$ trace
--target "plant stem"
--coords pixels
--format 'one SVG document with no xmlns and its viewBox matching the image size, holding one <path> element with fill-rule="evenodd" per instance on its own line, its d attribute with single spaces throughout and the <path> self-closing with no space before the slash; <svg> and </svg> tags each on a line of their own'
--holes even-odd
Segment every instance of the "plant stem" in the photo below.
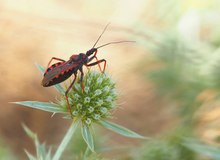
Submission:
<svg viewBox="0 0 220 160">
<path fill-rule="evenodd" d="M 63 152 L 67 146 L 76 130 L 77 127 L 79 123 L 79 120 L 77 120 L 73 122 L 67 132 L 58 148 L 55 153 L 52 160 L 59 160 Z"/>
<path fill-rule="evenodd" d="M 88 155 L 90 150 L 88 146 L 87 146 L 86 150 L 83 156 L 83 160 L 86 160 L 87 156 Z"/>
</svg>

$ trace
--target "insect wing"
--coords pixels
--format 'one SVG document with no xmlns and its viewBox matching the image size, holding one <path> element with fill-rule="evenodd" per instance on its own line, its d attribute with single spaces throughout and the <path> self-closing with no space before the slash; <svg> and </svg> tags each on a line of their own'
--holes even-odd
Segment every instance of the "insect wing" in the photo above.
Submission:
<svg viewBox="0 0 220 160">
<path fill-rule="evenodd" d="M 58 66 L 54 67 L 49 70 L 44 75 L 44 77 L 42 81 L 42 85 L 45 86 L 50 86 L 49 83 L 54 80 L 54 79 L 59 77 L 60 75 L 64 75 L 66 72 L 66 74 L 73 70 L 73 69 L 79 65 L 79 63 L 74 63 L 76 62 L 72 63 L 67 62 L 63 63 Z"/>
<path fill-rule="evenodd" d="M 61 70 L 61 73 L 69 72 L 69 71 L 74 69 L 75 68 L 79 65 L 79 64 L 78 60 L 77 62 L 70 61 L 72 62 L 66 62 L 64 65 L 60 66 Z"/>
<path fill-rule="evenodd" d="M 60 66 L 58 67 L 56 67 L 47 72 L 44 76 L 43 81 L 42 79 L 42 84 L 43 86 L 47 86 L 51 80 L 53 80 L 56 76 L 60 74 L 62 70 L 61 70 Z"/>
</svg>

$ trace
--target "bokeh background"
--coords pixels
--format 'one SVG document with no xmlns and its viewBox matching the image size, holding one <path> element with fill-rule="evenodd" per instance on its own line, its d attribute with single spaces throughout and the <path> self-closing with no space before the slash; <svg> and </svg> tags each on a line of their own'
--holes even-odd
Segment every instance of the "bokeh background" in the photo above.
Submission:
<svg viewBox="0 0 220 160">
<path fill-rule="evenodd" d="M 73 54 L 85 52 L 91 48 L 107 23 L 111 23 L 98 45 L 113 41 L 124 40 L 133 40 L 137 43 L 127 43 L 108 46 L 99 50 L 98 55 L 99 59 L 107 59 L 107 70 L 117 82 L 117 89 L 120 94 L 118 102 L 119 109 L 115 111 L 114 121 L 143 135 L 153 137 L 152 141 L 133 140 L 119 136 L 105 130 L 99 130 L 96 140 L 99 144 L 101 157 L 120 159 L 166 160 L 179 159 L 187 160 L 208 159 L 201 148 L 193 150 L 194 141 L 186 141 L 187 136 L 203 142 L 201 147 L 209 147 L 216 150 L 219 144 L 220 124 L 219 96 L 220 86 L 220 67 L 219 63 L 220 57 L 220 0 L 169 0 L 165 1 L 159 0 L 112 0 L 108 1 L 92 0 L 81 1 L 23 0 L 16 1 L 12 0 L 0 0 L 0 89 L 0 159 L 26 159 L 24 148 L 34 154 L 34 147 L 33 143 L 24 132 L 21 123 L 25 124 L 32 130 L 38 134 L 39 139 L 56 148 L 68 128 L 70 122 L 57 115 L 51 118 L 51 114 L 15 105 L 8 102 L 27 100 L 52 101 L 59 96 L 53 88 L 43 88 L 40 84 L 42 76 L 35 66 L 36 62 L 46 67 L 51 57 L 59 57 L 66 60 Z M 77 138 L 71 144 L 65 157 L 80 157 L 82 150 L 76 148 L 83 146 Z M 209 159 L 213 159 L 213 154 L 209 154 Z M 217 151 L 215 155 L 219 156 Z M 69 83 L 69 79 L 65 83 Z"/>
</svg>

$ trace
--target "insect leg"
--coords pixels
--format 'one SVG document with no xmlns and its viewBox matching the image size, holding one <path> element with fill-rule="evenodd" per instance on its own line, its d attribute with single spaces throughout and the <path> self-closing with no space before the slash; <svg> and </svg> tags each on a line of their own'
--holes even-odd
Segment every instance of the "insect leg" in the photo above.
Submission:
<svg viewBox="0 0 220 160">
<path fill-rule="evenodd" d="M 83 93 L 84 91 L 84 85 L 83 81 L 84 73 L 81 67 L 79 70 L 81 73 L 80 81 L 82 90 Z"/>
<path fill-rule="evenodd" d="M 48 64 L 48 65 L 47 69 L 49 67 L 52 61 L 52 60 L 56 60 L 60 61 L 65 62 L 65 60 L 59 58 L 53 57 L 52 57 Z"/>
<path fill-rule="evenodd" d="M 95 57 L 96 61 L 99 61 L 97 57 L 96 58 L 97 51 L 95 51 L 94 55 L 88 60 L 88 62 L 92 61 Z M 102 71 L 101 68 L 100 64 L 98 62 L 98 66 L 100 70 L 101 71 Z"/>
<path fill-rule="evenodd" d="M 74 74 L 74 78 L 72 82 L 66 91 L 65 94 L 66 99 L 68 107 L 69 113 L 70 111 L 71 118 L 73 118 L 72 112 L 69 102 L 68 98 L 68 94 L 74 83 L 75 83 L 76 77 L 77 76 L 75 72 Z"/>
<path fill-rule="evenodd" d="M 86 66 L 93 66 L 98 64 L 98 65 L 103 62 L 104 62 L 104 69 L 102 71 L 103 74 L 105 72 L 106 64 L 106 60 L 104 59 L 100 59 L 102 60 L 98 60 L 95 62 L 90 64 L 86 64 Z"/>
<path fill-rule="evenodd" d="M 100 64 L 99 62 L 98 64 L 99 70 L 102 71 Z M 97 57 L 95 55 L 96 62 L 99 61 Z"/>
</svg>

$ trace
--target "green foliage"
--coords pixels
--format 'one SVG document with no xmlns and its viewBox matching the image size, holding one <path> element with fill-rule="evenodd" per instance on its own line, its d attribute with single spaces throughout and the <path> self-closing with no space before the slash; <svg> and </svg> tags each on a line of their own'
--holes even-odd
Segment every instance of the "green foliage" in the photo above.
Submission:
<svg viewBox="0 0 220 160">
<path fill-rule="evenodd" d="M 29 159 L 30 160 L 52 160 L 51 155 L 51 149 L 50 147 L 47 151 L 45 144 L 40 144 L 40 143 L 36 134 L 32 132 L 29 128 L 24 125 L 23 126 L 23 127 L 28 136 L 33 140 L 35 145 L 36 151 L 36 157 L 31 154 L 27 151 L 25 150 L 26 153 Z"/>
<path fill-rule="evenodd" d="M 109 159 L 103 158 L 99 155 L 95 153 L 92 154 L 86 157 L 82 156 L 75 160 L 111 160 Z"/>
<path fill-rule="evenodd" d="M 178 157 L 177 159 L 182 160 L 197 160 L 197 157 L 195 153 L 191 150 L 184 146 L 183 143 L 184 142 L 186 137 L 192 137 L 191 129 L 188 125 L 188 127 L 178 127 L 171 133 L 167 135 L 165 139 L 169 144 L 171 146 L 174 148 L 175 148 L 176 153 Z"/>
<path fill-rule="evenodd" d="M 168 135 L 164 138 L 158 139 L 153 139 L 149 141 L 144 143 L 144 144 L 138 152 L 137 158 L 136 156 L 135 159 L 140 160 L 196 160 L 197 158 L 194 152 L 189 149 L 185 146 L 184 147 L 183 143 L 185 140 L 184 136 L 185 137 L 186 137 L 190 136 L 188 132 L 189 131 L 178 130 L 178 129 L 174 132 Z"/>
<path fill-rule="evenodd" d="M 137 151 L 139 155 L 134 159 L 147 160 L 199 160 L 204 158 L 204 155 L 214 159 L 219 159 L 219 148 L 203 144 L 197 141 L 186 141 L 186 138 L 193 137 L 193 134 L 196 129 L 196 116 L 199 110 L 206 101 L 206 97 L 201 97 L 205 91 L 214 91 L 213 101 L 219 101 L 220 81 L 220 73 L 219 64 L 220 58 L 219 41 L 220 43 L 219 34 L 219 12 L 218 10 L 215 14 L 213 8 L 206 8 L 201 12 L 198 8 L 193 10 L 192 8 L 186 12 L 180 10 L 180 4 L 187 3 L 190 5 L 189 1 L 182 1 L 179 3 L 172 0 L 167 2 L 164 6 L 161 0 L 158 4 L 160 9 L 155 11 L 157 18 L 161 20 L 162 26 L 159 30 L 154 29 L 149 32 L 149 28 L 145 25 L 140 25 L 139 27 L 145 35 L 146 40 L 140 39 L 140 42 L 146 50 L 151 51 L 153 57 L 150 62 L 148 56 L 144 61 L 142 67 L 147 70 L 147 77 L 154 85 L 156 95 L 159 101 L 160 98 L 168 100 L 164 106 L 168 107 L 171 105 L 176 108 L 174 113 L 178 119 L 176 125 L 179 126 L 175 132 L 162 139 L 152 140 L 145 143 L 144 144 L 141 150 Z M 217 1 L 204 1 L 204 3 L 211 3 L 215 5 Z M 187 19 L 189 24 L 182 22 Z M 198 153 L 203 156 L 197 156 Z M 200 22 L 192 22 L 198 20 Z M 192 17 L 188 15 L 193 14 Z M 211 13 L 213 17 L 210 17 Z M 188 28 L 191 24 L 192 26 Z"/>
<path fill-rule="evenodd" d="M 117 133 L 127 137 L 136 138 L 147 139 L 147 137 L 142 136 L 126 128 L 114 123 L 106 121 L 102 120 L 104 121 L 100 121 L 99 124 L 100 124 L 104 127 Z"/>
<path fill-rule="evenodd" d="M 24 129 L 28 136 L 34 141 L 36 149 L 36 157 L 31 154 L 26 150 L 25 151 L 29 159 L 30 160 L 56 160 L 60 159 L 65 149 L 70 141 L 70 140 L 75 133 L 79 122 L 76 122 L 72 124 L 68 130 L 61 143 L 55 153 L 53 157 L 52 158 L 51 149 L 50 147 L 47 151 L 45 144 L 40 144 L 40 143 L 36 134 L 34 133 L 28 128 L 24 125 L 23 126 Z M 73 154 L 72 151 L 69 151 L 72 153 L 70 158 L 65 156 L 65 159 L 76 159 L 83 160 L 81 159 L 90 160 L 104 160 L 106 159 L 99 157 L 101 156 L 95 153 L 89 154 L 89 150 L 87 149 L 85 154 L 83 155 L 81 154 L 83 149 L 87 148 L 86 147 L 86 145 L 83 145 L 84 146 L 80 148 L 81 150 L 75 151 Z M 72 150 L 79 149 L 79 147 L 82 143 L 82 139 L 76 143 L 74 142 L 77 142 L 76 139 L 75 139 L 72 144 L 71 150 L 72 148 Z M 14 159 L 12 158 L 11 158 L 12 160 Z"/>
<path fill-rule="evenodd" d="M 155 83 L 155 87 L 159 95 L 169 97 L 171 101 L 178 102 L 179 106 L 178 108 L 181 115 L 188 120 L 191 119 L 199 104 L 196 100 L 196 98 L 204 89 L 208 87 L 208 85 L 206 82 L 206 78 L 199 74 L 199 70 L 198 65 L 193 57 L 197 55 L 197 52 L 194 51 L 187 47 L 185 43 L 177 38 L 173 37 L 171 38 L 167 37 L 164 41 L 163 45 L 157 47 L 159 48 L 155 51 L 157 56 L 158 62 L 161 63 L 161 67 L 151 71 L 148 74 L 151 80 Z"/>
<path fill-rule="evenodd" d="M 220 64 L 218 63 L 219 64 L 215 64 L 215 67 L 214 65 L 212 72 L 211 70 L 212 75 L 211 73 L 212 77 L 212 80 L 213 84 L 212 82 L 213 88 L 220 90 L 220 71 L 219 67 L 220 69 Z"/>
<path fill-rule="evenodd" d="M 4 144 L 0 139 L 0 159 L 3 160 L 16 160 L 15 156 L 14 155 L 6 145 L 7 144 Z"/>
<path fill-rule="evenodd" d="M 143 160 L 177 160 L 178 155 L 177 157 L 176 149 L 168 144 L 166 141 L 158 140 L 154 140 L 156 141 L 150 141 L 142 147 L 140 151 L 138 151 L 139 157 L 134 159 Z"/>
<path fill-rule="evenodd" d="M 211 146 L 203 143 L 197 140 L 193 139 L 185 139 L 185 140 L 182 144 L 191 150 L 196 152 L 202 155 L 208 156 L 209 157 L 214 159 L 212 160 L 219 160 L 220 158 L 220 148 L 218 147 Z"/>
<path fill-rule="evenodd" d="M 202 44 L 198 43 L 193 46 L 185 41 L 178 32 L 174 30 L 174 31 L 163 34 L 161 39 L 160 44 L 153 48 L 152 50 L 155 55 L 154 63 L 158 64 L 157 67 L 147 71 L 147 75 L 149 79 L 154 83 L 156 93 L 160 97 L 164 97 L 168 98 L 171 103 L 176 105 L 176 110 L 178 114 L 181 118 L 182 122 L 192 126 L 194 122 L 193 118 L 195 114 L 201 106 L 202 102 L 198 100 L 199 95 L 204 91 L 209 90 L 213 90 L 218 92 L 220 88 L 219 64 L 217 59 L 220 59 L 216 52 L 212 55 L 208 55 L 216 50 L 208 44 Z"/>
<path fill-rule="evenodd" d="M 31 101 L 24 101 L 20 102 L 13 102 L 13 103 L 26 106 L 27 107 L 28 107 L 41 110 L 54 113 L 65 113 L 65 111 L 66 109 L 61 106 L 57 105 L 57 104 L 45 102 Z"/>
</svg>

